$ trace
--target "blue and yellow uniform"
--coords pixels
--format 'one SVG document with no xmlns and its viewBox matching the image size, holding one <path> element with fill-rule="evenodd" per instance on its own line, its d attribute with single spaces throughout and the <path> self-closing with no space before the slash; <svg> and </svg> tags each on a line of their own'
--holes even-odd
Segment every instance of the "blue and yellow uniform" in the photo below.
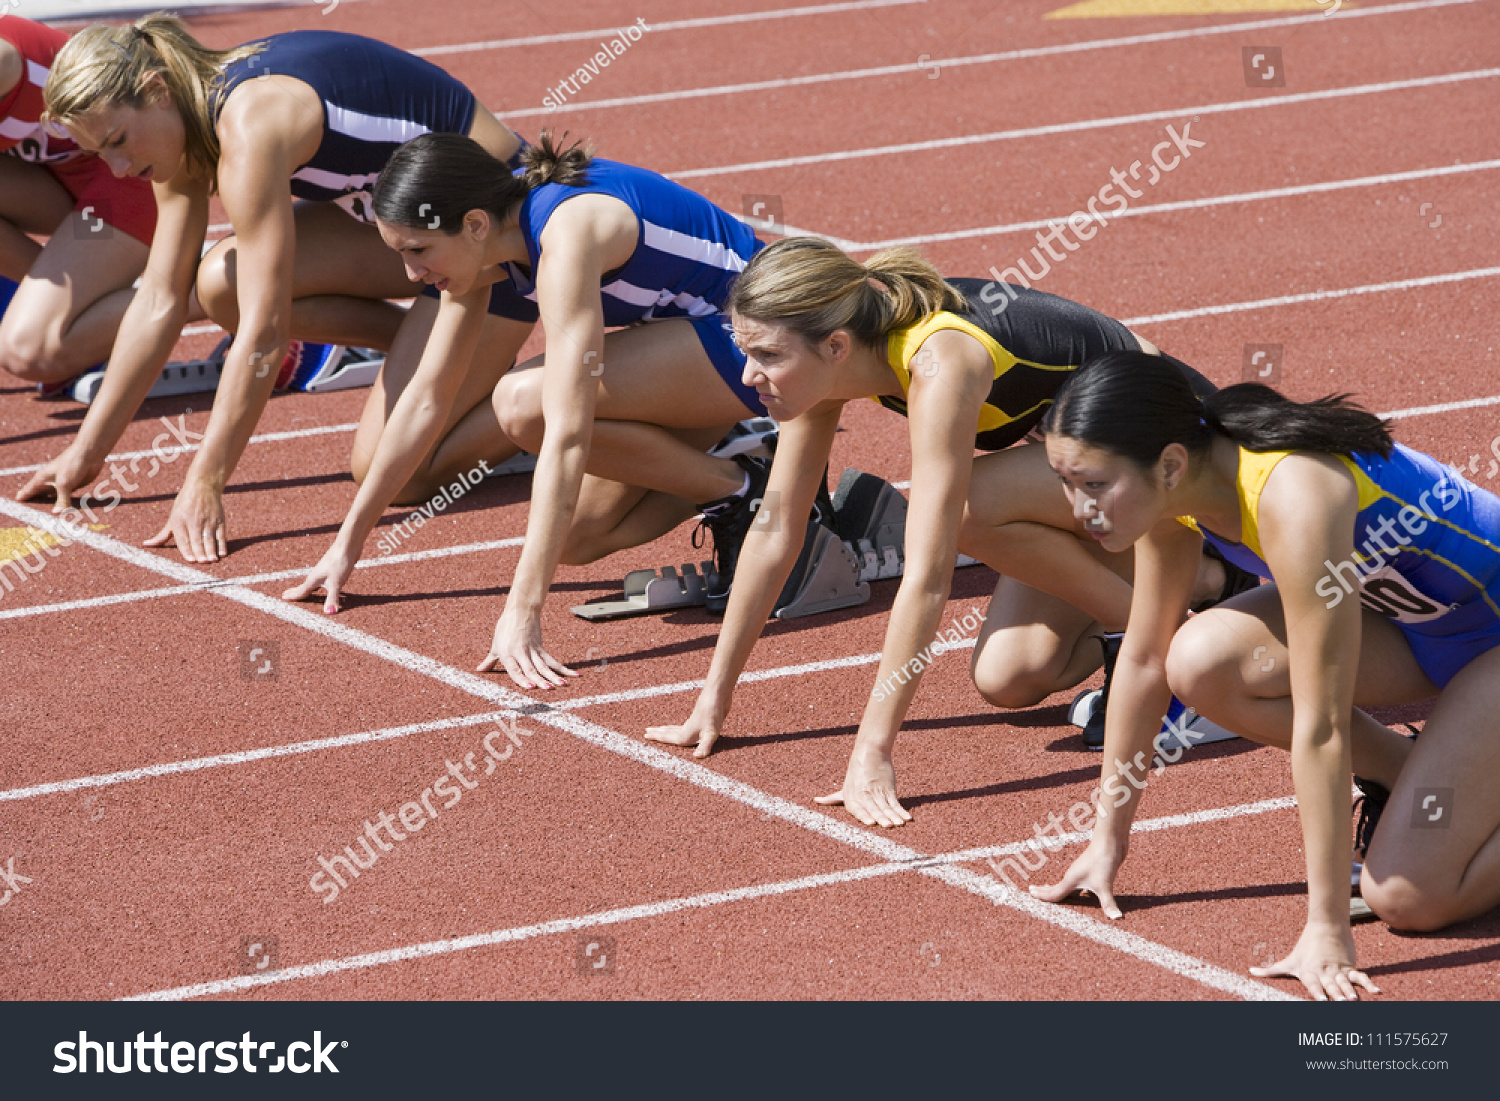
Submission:
<svg viewBox="0 0 1500 1101">
<path fill-rule="evenodd" d="M 1388 460 L 1371 451 L 1336 455 L 1355 479 L 1359 494 L 1353 562 L 1332 563 L 1315 588 L 1330 609 L 1357 590 L 1363 605 L 1393 620 L 1404 634 L 1418 663 L 1433 683 L 1442 687 L 1473 659 L 1500 643 L 1500 498 L 1475 486 L 1431 457 L 1398 444 Z M 1184 516 L 1182 522 L 1199 531 L 1228 561 L 1268 579 L 1273 577 L 1263 558 L 1258 528 L 1258 511 L 1263 490 L 1275 466 L 1292 451 L 1252 452 L 1241 449 L 1238 482 L 1242 529 L 1241 542 L 1230 542 Z"/>
<path fill-rule="evenodd" d="M 1002 450 L 1025 437 L 1042 419 L 1062 385 L 1082 363 L 1109 353 L 1140 350 L 1136 339 L 1122 323 L 1070 300 L 1029 288 L 973 278 L 952 278 L 945 280 L 965 297 L 969 307 L 961 314 L 944 310 L 888 334 L 887 356 L 901 383 L 902 397 L 880 396 L 875 401 L 905 416 L 912 369 L 922 369 L 920 346 L 937 331 L 952 329 L 970 334 L 986 348 L 994 364 L 994 380 L 976 426 L 975 448 L 988 451 Z M 1164 357 L 1182 371 L 1201 398 L 1216 388 L 1196 371 L 1171 357 Z"/>
</svg>

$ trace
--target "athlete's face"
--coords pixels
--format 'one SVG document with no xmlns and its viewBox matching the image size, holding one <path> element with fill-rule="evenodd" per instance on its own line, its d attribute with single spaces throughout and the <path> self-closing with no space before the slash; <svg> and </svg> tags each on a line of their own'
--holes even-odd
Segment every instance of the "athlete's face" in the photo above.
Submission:
<svg viewBox="0 0 1500 1101">
<path fill-rule="evenodd" d="M 450 234 L 439 228 L 397 226 L 383 221 L 377 221 L 377 227 L 385 243 L 400 254 L 409 279 L 435 286 L 438 290 L 461 296 L 473 288 L 484 265 L 483 252 L 467 221 L 457 234 Z"/>
<path fill-rule="evenodd" d="M 834 386 L 835 368 L 828 350 L 809 345 L 800 335 L 777 323 L 760 321 L 736 315 L 733 320 L 735 344 L 746 354 L 747 360 L 742 379 L 745 384 L 755 388 L 766 407 L 769 416 L 778 421 L 790 420 L 806 412 L 829 395 Z"/>
<path fill-rule="evenodd" d="M 1156 470 L 1144 470 L 1128 459 L 1065 436 L 1049 434 L 1045 442 L 1049 462 L 1061 481 L 1076 520 L 1106 551 L 1117 552 L 1126 550 L 1164 516 L 1165 492 Z"/>
<path fill-rule="evenodd" d="M 181 116 L 163 87 L 141 107 L 114 105 L 100 107 L 80 117 L 66 127 L 81 149 L 97 154 L 117 177 L 137 177 L 159 183 L 167 182 L 182 171 L 185 163 L 185 131 Z"/>
</svg>

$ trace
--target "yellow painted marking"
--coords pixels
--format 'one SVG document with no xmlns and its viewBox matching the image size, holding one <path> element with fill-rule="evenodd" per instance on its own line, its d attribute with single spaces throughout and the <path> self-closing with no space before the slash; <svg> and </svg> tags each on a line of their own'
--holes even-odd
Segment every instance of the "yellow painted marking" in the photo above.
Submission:
<svg viewBox="0 0 1500 1101">
<path fill-rule="evenodd" d="M 1330 11 L 1334 6 L 1335 0 L 1263 0 L 1085 0 L 1047 13 L 1046 19 L 1093 18 L 1139 16 L 1231 14 L 1276 11 Z M 1345 8 L 1355 6 L 1345 0 L 1340 6 Z"/>
<path fill-rule="evenodd" d="M 23 557 L 31 556 L 44 549 L 57 546 L 62 542 L 61 538 L 36 528 L 27 526 L 0 529 L 0 564 Z M 91 530 L 100 530 L 108 525 L 89 525 Z"/>
</svg>

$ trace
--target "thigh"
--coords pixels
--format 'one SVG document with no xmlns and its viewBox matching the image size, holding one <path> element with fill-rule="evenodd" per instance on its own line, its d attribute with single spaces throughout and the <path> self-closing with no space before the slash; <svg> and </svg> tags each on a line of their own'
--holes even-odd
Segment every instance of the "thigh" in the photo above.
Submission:
<svg viewBox="0 0 1500 1101">
<path fill-rule="evenodd" d="M 1278 587 L 1272 581 L 1192 617 L 1174 636 L 1169 666 L 1181 666 L 1185 661 L 1202 670 L 1234 667 L 1252 695 L 1266 700 L 1291 696 L 1290 664 L 1283 608 Z M 1404 635 L 1392 621 L 1366 608 L 1362 609 L 1359 657 L 1353 704 L 1358 707 L 1389 706 L 1431 698 L 1438 691 L 1419 666 Z"/>
<path fill-rule="evenodd" d="M 1392 790 L 1369 850 L 1366 875 L 1380 884 L 1398 876 L 1427 900 L 1450 900 L 1448 921 L 1479 911 L 1500 897 L 1500 853 L 1495 850 L 1500 822 L 1500 672 L 1500 648 L 1492 649 L 1472 661 L 1445 686 Z"/>
<path fill-rule="evenodd" d="M 144 269 L 150 248 L 125 232 L 111 232 L 89 237 L 86 221 L 70 213 L 49 239 L 19 287 L 0 324 L 0 330 L 13 334 L 22 328 L 59 338 L 81 313 L 107 294 L 130 287 Z"/>
<path fill-rule="evenodd" d="M 747 418 L 751 413 L 719 374 L 690 322 L 682 318 L 633 326 L 606 334 L 595 414 L 596 418 L 633 421 L 679 428 L 722 426 Z"/>
<path fill-rule="evenodd" d="M 1058 688 L 1067 687 L 1059 682 L 1066 671 L 1074 685 L 1085 678 L 1102 663 L 1102 649 L 1089 662 L 1077 658 L 1082 640 L 1099 632 L 1099 623 L 1064 600 L 1025 585 L 1009 577 L 999 577 L 975 645 L 971 661 L 971 677 L 983 692 L 995 692 L 999 686 L 1047 682 Z"/>
<path fill-rule="evenodd" d="M 11 223 L 24 232 L 47 237 L 68 217 L 74 206 L 73 197 L 64 185 L 46 168 L 9 155 L 0 155 L 0 218 Z"/>
<path fill-rule="evenodd" d="M 1083 536 L 1087 534 L 1076 518 L 1056 475 L 1048 463 L 1044 446 L 1039 443 L 1025 443 L 1000 451 L 978 456 L 974 460 L 965 514 L 965 523 L 995 528 L 1008 523 L 1031 521 Z"/>
<path fill-rule="evenodd" d="M 418 296 L 411 306 L 365 404 L 354 444 L 355 454 L 372 457 L 388 416 L 417 369 L 439 309 L 438 300 Z M 486 314 L 477 349 L 443 428 L 443 436 L 473 409 L 488 399 L 500 380 L 513 365 L 517 354 L 533 328 L 532 324 Z"/>
<path fill-rule="evenodd" d="M 322 295 L 338 295 L 369 298 L 409 298 L 417 295 L 422 286 L 407 279 L 399 254 L 385 245 L 374 225 L 360 222 L 332 203 L 302 202 L 295 206 L 296 253 L 293 275 L 292 298 Z M 231 235 L 218 242 L 203 259 L 202 266 L 215 271 L 221 267 L 232 286 L 236 277 L 235 253 L 238 239 Z"/>
</svg>

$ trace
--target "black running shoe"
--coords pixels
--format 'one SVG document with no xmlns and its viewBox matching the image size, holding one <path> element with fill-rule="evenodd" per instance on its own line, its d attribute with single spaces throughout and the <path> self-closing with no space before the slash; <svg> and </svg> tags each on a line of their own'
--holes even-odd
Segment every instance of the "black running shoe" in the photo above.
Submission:
<svg viewBox="0 0 1500 1101">
<path fill-rule="evenodd" d="M 1105 634 L 1097 636 L 1103 648 L 1103 656 L 1105 680 L 1102 694 L 1097 701 L 1083 730 L 1083 739 L 1086 748 L 1093 750 L 1102 750 L 1105 739 L 1105 713 L 1114 669 L 1123 640 L 1123 634 Z"/>
<path fill-rule="evenodd" d="M 771 464 L 758 457 L 741 453 L 732 460 L 748 474 L 750 482 L 744 492 L 728 502 L 713 503 L 706 508 L 702 520 L 692 536 L 692 546 L 701 547 L 705 528 L 712 534 L 715 570 L 705 593 L 705 606 L 709 614 L 718 616 L 724 613 L 743 541 L 754 522 L 763 503 Z"/>
<path fill-rule="evenodd" d="M 1390 795 L 1389 789 L 1377 782 L 1354 776 L 1354 782 L 1361 793 L 1354 803 L 1359 815 L 1354 834 L 1354 854 L 1361 863 L 1365 860 L 1368 848 Z"/>
</svg>

